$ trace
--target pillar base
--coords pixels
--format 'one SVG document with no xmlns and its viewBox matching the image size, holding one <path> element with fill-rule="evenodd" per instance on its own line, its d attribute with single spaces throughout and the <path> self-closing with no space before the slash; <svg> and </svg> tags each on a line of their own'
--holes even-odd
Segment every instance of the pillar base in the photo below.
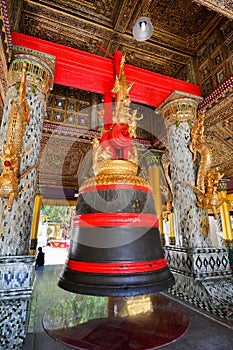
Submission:
<svg viewBox="0 0 233 350">
<path fill-rule="evenodd" d="M 228 249 L 229 255 L 229 261 L 231 269 L 232 271 L 233 269 L 233 246 L 231 242 L 231 247 L 230 245 Z"/>
<path fill-rule="evenodd" d="M 200 281 L 196 280 L 192 277 L 187 276 L 183 274 L 173 272 L 176 282 L 174 286 L 167 291 L 171 294 L 175 296 L 205 311 L 222 318 L 232 323 L 233 319 L 232 310 L 233 278 L 214 279 L 206 281 Z"/>
<path fill-rule="evenodd" d="M 197 280 L 206 280 L 214 278 L 221 278 L 225 277 L 227 278 L 232 276 L 232 272 L 230 266 L 228 252 L 228 248 L 186 248 L 174 246 L 174 247 L 169 246 L 165 247 L 166 251 L 166 257 L 170 268 L 175 272 L 187 275 Z"/>
<path fill-rule="evenodd" d="M 28 314 L 30 299 L 32 293 L 34 278 L 34 267 L 33 265 L 35 258 L 28 256 L 5 256 L 0 258 L 0 269 L 1 273 L 0 286 L 0 309 L 1 319 L 0 323 L 1 343 L 1 350 L 19 350 L 23 349 L 23 345 L 26 337 L 28 321 Z"/>
<path fill-rule="evenodd" d="M 166 247 L 166 254 L 168 263 L 176 281 L 175 285 L 169 289 L 169 293 L 209 312 L 228 320 L 233 320 L 232 309 L 233 280 L 228 257 L 228 249 L 224 248 L 194 248 Z"/>
</svg>

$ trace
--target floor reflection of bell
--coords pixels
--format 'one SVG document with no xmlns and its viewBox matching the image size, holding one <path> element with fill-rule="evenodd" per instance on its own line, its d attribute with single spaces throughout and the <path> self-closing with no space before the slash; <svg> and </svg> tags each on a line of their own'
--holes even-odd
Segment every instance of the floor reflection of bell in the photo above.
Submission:
<svg viewBox="0 0 233 350">
<path fill-rule="evenodd" d="M 167 289 L 173 285 L 174 279 L 168 267 L 160 240 L 160 236 L 152 192 L 146 180 L 137 176 L 137 166 L 133 163 L 123 160 L 113 160 L 105 164 L 99 171 L 97 176 L 88 180 L 83 184 L 78 197 L 76 212 L 73 223 L 73 230 L 68 259 L 59 280 L 58 284 L 61 288 L 76 293 L 103 296 L 130 296 L 153 293 Z"/>
<path fill-rule="evenodd" d="M 69 345 L 79 350 L 88 350 L 92 349 L 105 350 L 151 350 L 156 349 L 173 342 L 185 334 L 189 324 L 189 320 L 188 315 L 179 304 L 168 298 L 159 294 L 153 295 L 141 296 L 125 298 L 119 297 L 99 297 L 76 294 L 71 294 L 69 298 L 61 300 L 45 313 L 43 320 L 43 324 L 46 331 L 51 337 L 64 344 Z"/>
</svg>

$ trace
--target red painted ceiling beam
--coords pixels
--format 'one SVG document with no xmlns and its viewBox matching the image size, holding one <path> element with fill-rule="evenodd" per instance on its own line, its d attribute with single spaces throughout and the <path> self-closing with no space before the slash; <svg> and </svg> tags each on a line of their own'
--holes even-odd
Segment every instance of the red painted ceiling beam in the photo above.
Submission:
<svg viewBox="0 0 233 350">
<path fill-rule="evenodd" d="M 64 46 L 15 32 L 12 32 L 12 38 L 13 44 L 56 56 L 56 61 L 54 83 L 106 95 L 110 95 L 115 79 L 113 72 L 113 60 L 88 53 Z M 201 96 L 200 87 L 196 85 L 145 70 L 125 64 L 125 72 L 128 83 L 135 82 L 130 91 L 130 97 L 132 101 L 155 107 L 159 106 L 163 101 L 167 97 L 175 90 L 177 90 L 191 94 Z"/>
</svg>

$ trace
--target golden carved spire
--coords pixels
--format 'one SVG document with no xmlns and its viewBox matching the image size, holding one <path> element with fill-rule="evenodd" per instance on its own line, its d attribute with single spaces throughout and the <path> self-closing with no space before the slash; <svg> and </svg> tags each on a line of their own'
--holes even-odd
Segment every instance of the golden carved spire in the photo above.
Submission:
<svg viewBox="0 0 233 350">
<path fill-rule="evenodd" d="M 138 156 L 136 147 L 132 143 L 132 138 L 136 136 L 137 121 L 143 118 L 141 115 L 138 119 L 137 115 L 137 109 L 130 113 L 130 102 L 129 92 L 133 84 L 133 83 L 128 84 L 124 70 L 125 56 L 118 52 L 115 56 L 116 73 L 118 72 L 112 92 L 116 94 L 115 110 L 112 117 L 113 122 L 110 129 L 106 130 L 103 134 L 100 142 L 95 138 L 93 142 L 93 169 L 96 176 L 100 175 L 113 176 L 117 176 L 120 182 L 120 177 L 126 174 L 134 176 L 138 169 Z"/>
<path fill-rule="evenodd" d="M 125 73 L 124 69 L 125 59 L 125 55 L 123 55 L 121 61 L 120 60 L 119 74 L 116 78 L 114 86 L 112 92 L 116 94 L 116 106 L 115 111 L 113 117 L 113 123 L 121 123 L 129 125 L 129 133 L 131 137 L 137 137 L 135 132 L 137 127 L 137 121 L 143 118 L 141 115 L 138 119 L 136 115 L 138 110 L 134 110 L 131 115 L 129 111 L 131 102 L 129 95 L 129 92 L 134 83 L 134 82 L 128 84 Z"/>
<path fill-rule="evenodd" d="M 114 86 L 112 90 L 112 92 L 116 94 L 117 95 L 116 99 L 117 107 L 124 106 L 129 107 L 129 106 L 131 102 L 129 95 L 129 92 L 134 83 L 135 82 L 133 82 L 129 84 L 128 83 L 126 79 L 124 68 L 125 59 L 125 55 L 123 55 L 121 60 L 120 65 L 119 76 L 116 76 L 116 78 Z"/>
</svg>

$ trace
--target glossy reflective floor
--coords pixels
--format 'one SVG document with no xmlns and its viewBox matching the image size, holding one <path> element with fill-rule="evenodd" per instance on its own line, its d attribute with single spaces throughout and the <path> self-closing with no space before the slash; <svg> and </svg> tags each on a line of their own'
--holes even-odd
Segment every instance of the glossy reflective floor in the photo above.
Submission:
<svg viewBox="0 0 233 350">
<path fill-rule="evenodd" d="M 186 312 L 175 302 L 159 294 L 135 297 L 122 298 L 110 297 L 96 297 L 78 294 L 65 299 L 61 300 L 52 308 L 46 312 L 43 318 L 43 324 L 46 331 L 53 338 L 60 341 L 65 344 L 71 345 L 80 350 L 98 349 L 99 350 L 147 350 L 156 349 L 161 346 L 172 342 L 181 337 L 185 332 L 189 324 L 189 318 Z"/>
<path fill-rule="evenodd" d="M 145 313 L 148 317 L 143 320 L 143 318 L 136 320 L 127 322 L 120 327 L 124 332 L 115 332 L 122 320 L 121 316 L 127 316 L 127 313 L 140 313 L 140 309 L 137 311 L 137 303 L 131 302 L 126 305 L 125 300 L 121 298 L 117 300 L 109 302 L 108 298 L 101 298 L 101 302 L 93 297 L 88 298 L 80 296 L 81 299 L 77 302 L 77 294 L 69 293 L 57 287 L 57 281 L 63 265 L 50 265 L 36 270 L 36 280 L 32 300 L 28 333 L 25 345 L 25 350 L 63 350 L 74 349 L 70 340 L 68 345 L 60 342 L 58 339 L 64 341 L 66 335 L 69 333 L 70 338 L 77 339 L 73 335 L 72 330 L 76 330 L 77 314 L 78 316 L 78 322 L 84 324 L 91 318 L 100 319 L 90 325 L 89 333 L 84 328 L 85 335 L 90 343 L 91 340 L 93 343 L 89 349 L 94 350 L 102 350 L 99 344 L 106 334 L 106 343 L 109 348 L 102 349 L 115 350 L 112 344 L 123 343 L 115 348 L 121 350 L 130 349 L 137 350 L 137 343 L 133 342 L 131 348 L 124 347 L 124 340 L 126 340 L 129 334 L 137 336 L 145 326 L 145 319 L 148 322 L 147 335 L 155 334 L 155 325 L 160 325 L 160 329 L 168 329 L 172 324 L 176 325 L 175 318 L 166 323 L 164 318 L 161 324 L 161 317 L 157 314 L 151 312 L 152 305 L 156 306 L 165 311 L 170 304 L 172 314 L 177 314 L 177 319 L 182 321 L 180 330 L 174 327 L 176 333 L 182 335 L 189 319 L 190 324 L 186 332 L 179 339 L 164 346 L 162 348 L 168 350 L 232 350 L 233 340 L 233 329 L 228 325 L 222 324 L 213 319 L 208 318 L 192 309 L 172 300 L 163 294 L 156 295 L 152 301 L 146 297 L 141 305 L 141 314 Z M 115 323 L 106 325 L 100 318 L 114 316 Z M 45 326 L 51 337 L 43 329 L 42 322 L 43 317 Z M 109 325 L 114 330 L 112 339 L 109 330 Z M 172 327 L 168 333 L 172 337 Z"/>
</svg>

